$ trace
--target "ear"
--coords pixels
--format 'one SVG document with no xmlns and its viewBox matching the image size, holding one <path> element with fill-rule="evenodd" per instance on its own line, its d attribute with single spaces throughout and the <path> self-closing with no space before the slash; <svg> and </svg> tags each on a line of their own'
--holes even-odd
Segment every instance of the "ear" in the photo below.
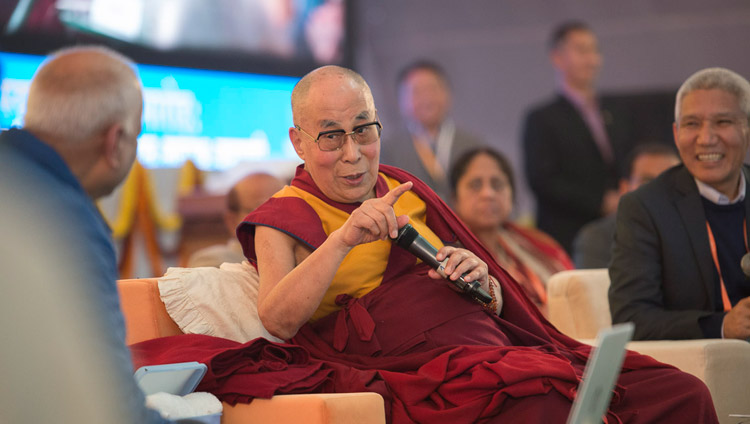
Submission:
<svg viewBox="0 0 750 424">
<path fill-rule="evenodd" d="M 121 123 L 116 123 L 109 126 L 103 134 L 104 139 L 103 142 L 103 158 L 108 165 L 113 168 L 120 168 L 122 159 L 121 148 L 122 137 L 124 130 Z"/>
<path fill-rule="evenodd" d="M 293 145 L 295 151 L 300 159 L 304 161 L 305 157 L 304 152 L 302 148 L 302 141 L 298 130 L 293 127 L 289 127 L 289 138 Z"/>
<path fill-rule="evenodd" d="M 232 237 L 236 237 L 235 234 L 236 227 L 238 226 L 237 219 L 237 214 L 228 210 L 223 212 L 223 218 L 224 224 L 227 230 Z"/>
<path fill-rule="evenodd" d="M 673 123 L 673 138 L 675 145 L 678 149 L 679 152 L 679 146 L 677 145 L 678 139 L 678 125 L 676 121 L 674 122 Z"/>
<path fill-rule="evenodd" d="M 631 191 L 630 182 L 629 180 L 625 178 L 621 178 L 619 181 L 619 193 L 621 196 Z"/>
<path fill-rule="evenodd" d="M 563 59 L 562 55 L 560 51 L 560 47 L 559 47 L 552 49 L 549 54 L 549 59 L 554 68 L 558 70 L 562 70 L 564 66 Z"/>
</svg>

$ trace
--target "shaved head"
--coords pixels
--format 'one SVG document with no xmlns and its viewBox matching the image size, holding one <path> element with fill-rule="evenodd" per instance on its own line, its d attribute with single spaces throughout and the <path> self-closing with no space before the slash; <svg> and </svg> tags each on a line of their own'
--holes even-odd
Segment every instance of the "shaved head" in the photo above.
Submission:
<svg viewBox="0 0 750 424">
<path fill-rule="evenodd" d="M 338 81 L 342 84 L 360 88 L 365 91 L 370 102 L 374 103 L 371 91 L 368 85 L 362 76 L 356 72 L 350 69 L 333 65 L 320 67 L 314 70 L 305 75 L 294 87 L 291 98 L 293 118 L 294 122 L 298 123 L 303 116 L 308 105 L 308 99 L 310 92 L 314 90 L 317 85 L 322 82 Z"/>
<path fill-rule="evenodd" d="M 254 173 L 246 176 L 237 182 L 230 190 L 227 194 L 226 201 L 226 205 L 227 209 L 224 214 L 224 223 L 230 234 L 234 233 L 238 225 L 242 223 L 245 217 L 284 187 L 284 183 L 277 178 L 269 174 L 263 173 Z"/>
<path fill-rule="evenodd" d="M 362 202 L 374 196 L 374 187 L 377 180 L 380 150 L 380 126 L 371 90 L 362 77 L 352 70 L 336 66 L 325 66 L 312 71 L 301 79 L 293 91 L 292 104 L 294 126 L 288 129 L 290 140 L 299 158 L 303 160 L 305 169 L 318 187 L 328 198 L 341 203 Z M 345 134 L 342 145 L 332 150 L 321 149 L 317 138 L 324 132 L 337 132 Z M 361 145 L 354 135 L 357 128 L 378 125 L 377 140 Z"/>
<path fill-rule="evenodd" d="M 263 173 L 255 173 L 247 176 L 240 180 L 232 187 L 227 196 L 227 209 L 233 212 L 244 212 L 247 214 L 255 209 L 271 197 L 275 193 L 284 187 L 283 182 L 277 178 L 269 174 Z"/>
</svg>

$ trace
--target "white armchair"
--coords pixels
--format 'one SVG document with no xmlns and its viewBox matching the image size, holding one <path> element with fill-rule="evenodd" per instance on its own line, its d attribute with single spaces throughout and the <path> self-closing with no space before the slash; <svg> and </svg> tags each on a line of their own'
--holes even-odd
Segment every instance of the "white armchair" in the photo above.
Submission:
<svg viewBox="0 0 750 424">
<path fill-rule="evenodd" d="M 652 357 L 662 362 L 672 365 L 701 379 L 710 390 L 720 422 L 725 423 L 736 423 L 737 419 L 729 417 L 729 414 L 750 414 L 750 343 L 738 340 L 702 339 L 701 340 L 659 341 L 636 341 L 629 344 L 629 349 Z M 551 277 L 548 283 L 548 304 L 550 321 L 564 334 L 584 342 L 593 341 L 599 330 L 612 326 L 607 294 L 610 283 L 607 269 L 583 270 L 563 271 Z"/>
</svg>

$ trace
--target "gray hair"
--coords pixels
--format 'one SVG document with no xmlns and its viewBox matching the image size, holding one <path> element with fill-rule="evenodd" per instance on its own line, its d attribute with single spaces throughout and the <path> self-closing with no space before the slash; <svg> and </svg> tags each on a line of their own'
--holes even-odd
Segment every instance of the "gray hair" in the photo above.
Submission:
<svg viewBox="0 0 750 424">
<path fill-rule="evenodd" d="M 701 70 L 690 76 L 682 85 L 678 91 L 676 96 L 675 111 L 675 122 L 679 120 L 681 109 L 681 103 L 685 96 L 690 93 L 697 90 L 706 90 L 717 89 L 734 95 L 737 99 L 740 109 L 748 120 L 750 120 L 750 83 L 744 78 L 738 74 L 730 70 L 723 68 L 715 67 Z"/>
<path fill-rule="evenodd" d="M 50 135 L 64 143 L 75 143 L 85 140 L 110 125 L 130 119 L 141 109 L 137 106 L 142 105 L 142 94 L 140 82 L 134 70 L 135 66 L 131 60 L 111 49 L 95 46 L 80 46 L 60 50 L 54 53 L 40 66 L 33 79 L 30 87 L 25 118 L 24 127 L 30 131 Z M 140 128 L 130 128 L 127 130 L 139 132 Z"/>
<path fill-rule="evenodd" d="M 371 101 L 373 97 L 369 86 L 363 77 L 358 73 L 350 69 L 334 65 L 328 65 L 316 69 L 303 76 L 297 83 L 292 91 L 291 100 L 293 119 L 296 124 L 302 113 L 303 106 L 306 102 L 307 96 L 312 85 L 324 78 L 332 76 L 339 76 L 349 78 L 364 89 Z"/>
</svg>

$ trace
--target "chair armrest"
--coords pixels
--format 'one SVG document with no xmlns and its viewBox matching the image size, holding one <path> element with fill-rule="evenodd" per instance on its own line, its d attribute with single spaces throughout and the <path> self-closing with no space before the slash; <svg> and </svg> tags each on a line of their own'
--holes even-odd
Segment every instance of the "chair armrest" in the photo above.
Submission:
<svg viewBox="0 0 750 424">
<path fill-rule="evenodd" d="M 750 414 L 750 343 L 739 340 L 703 339 L 699 340 L 661 341 L 640 341 L 628 343 L 628 349 L 650 356 L 657 360 L 674 366 L 701 379 L 707 386 L 711 393 L 718 416 L 721 422 L 736 422 L 729 419 L 728 414 L 733 413 Z"/>
<path fill-rule="evenodd" d="M 238 404 L 234 406 L 223 403 L 222 424 L 276 423 L 336 424 L 352 423 L 365 424 L 385 424 L 385 411 L 383 397 L 376 393 L 363 393 L 304 394 L 294 395 L 278 395 L 268 399 L 255 399 L 249 404 Z"/>
<path fill-rule="evenodd" d="M 608 300 L 609 277 L 607 269 L 588 269 L 586 270 L 572 270 L 559 272 L 550 277 L 547 284 L 549 320 L 560 332 L 577 339 L 594 339 L 601 329 L 608 328 L 612 326 Z"/>
<path fill-rule="evenodd" d="M 147 279 L 137 279 L 119 280 L 117 284 L 122 312 L 125 318 L 126 334 L 126 344 L 130 345 L 139 342 L 156 338 L 182 334 L 181 330 L 168 314 L 160 296 L 157 279 L 151 278 Z"/>
<path fill-rule="evenodd" d="M 234 406 L 224 403 L 221 424 L 274 423 L 340 424 L 347 423 L 376 424 L 385 424 L 385 413 L 384 400 L 380 394 L 367 392 L 361 393 L 278 395 L 268 399 L 255 399 L 249 404 L 238 404 Z M 126 343 L 131 344 L 155 338 L 182 334 L 178 326 L 169 316 L 160 296 L 157 279 L 142 279 L 119 280 L 117 284 L 127 332 Z"/>
</svg>

